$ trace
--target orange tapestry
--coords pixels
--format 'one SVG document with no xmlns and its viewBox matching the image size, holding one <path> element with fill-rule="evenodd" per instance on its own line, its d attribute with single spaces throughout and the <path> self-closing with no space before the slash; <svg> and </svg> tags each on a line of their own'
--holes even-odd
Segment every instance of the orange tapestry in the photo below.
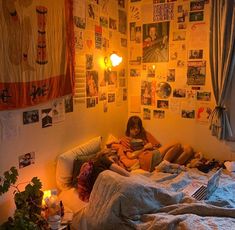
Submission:
<svg viewBox="0 0 235 230">
<path fill-rule="evenodd" d="M 0 110 L 15 109 L 36 105 L 65 95 L 73 93 L 74 79 L 74 61 L 73 16 L 73 0 L 42 1 L 38 0 L 2 0 L 0 4 Z"/>
</svg>

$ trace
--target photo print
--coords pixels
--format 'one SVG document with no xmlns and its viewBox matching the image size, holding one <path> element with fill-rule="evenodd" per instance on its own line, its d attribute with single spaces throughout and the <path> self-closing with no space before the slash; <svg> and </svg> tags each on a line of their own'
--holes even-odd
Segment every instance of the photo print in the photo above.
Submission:
<svg viewBox="0 0 235 230">
<path fill-rule="evenodd" d="M 143 32 L 142 30 L 143 38 L 143 63 L 160 62 L 167 62 L 169 59 L 169 22 L 163 22 L 159 23 L 143 24 Z"/>
<path fill-rule="evenodd" d="M 52 102 L 52 117 L 53 123 L 56 123 L 61 122 L 65 120 L 65 110 L 64 99 L 57 99 Z"/>
<path fill-rule="evenodd" d="M 97 25 L 95 25 L 95 48 L 97 49 L 101 49 L 102 47 L 102 27 Z"/>
<path fill-rule="evenodd" d="M 181 88 L 177 88 L 173 90 L 173 97 L 181 98 L 185 98 L 186 96 L 186 89 Z"/>
<path fill-rule="evenodd" d="M 141 43 L 141 26 L 136 26 L 135 29 L 135 42 L 137 43 Z"/>
<path fill-rule="evenodd" d="M 91 108 L 96 106 L 96 98 L 92 97 L 93 98 L 87 98 L 86 103 L 87 101 L 87 108 Z"/>
<path fill-rule="evenodd" d="M 196 119 L 198 122 L 207 123 L 208 123 L 213 110 L 211 105 L 204 104 L 204 105 L 202 104 L 198 106 L 196 114 Z"/>
<path fill-rule="evenodd" d="M 91 70 L 93 67 L 93 55 L 89 54 L 86 54 L 86 68 L 87 70 Z"/>
<path fill-rule="evenodd" d="M 141 84 L 141 104 L 144 105 L 151 105 L 152 99 L 151 93 L 152 91 L 152 86 L 151 82 L 146 81 L 142 81 Z"/>
<path fill-rule="evenodd" d="M 65 95 L 64 101 L 65 109 L 65 113 L 73 112 L 73 96 L 71 95 L 67 95 L 66 97 Z"/>
<path fill-rule="evenodd" d="M 204 11 L 197 11 L 195 12 L 190 12 L 189 15 L 189 20 L 190 22 L 195 21 L 203 21 L 204 19 Z"/>
<path fill-rule="evenodd" d="M 98 5 L 96 4 L 94 4 L 87 2 L 87 14 L 86 14 L 88 19 L 91 19 L 98 22 L 99 10 Z"/>
<path fill-rule="evenodd" d="M 169 107 L 169 101 L 167 100 L 157 100 L 157 108 L 168 109 Z"/>
<path fill-rule="evenodd" d="M 132 22 L 129 24 L 130 32 L 130 41 L 135 41 L 136 37 L 135 32 L 136 34 L 136 22 Z"/>
<path fill-rule="evenodd" d="M 173 32 L 173 41 L 181 41 L 185 40 L 186 36 L 186 32 L 184 31 L 176 31 L 178 32 Z"/>
<path fill-rule="evenodd" d="M 166 118 L 165 117 L 165 111 L 163 110 L 153 110 L 153 118 L 160 119 Z"/>
<path fill-rule="evenodd" d="M 113 19 L 114 18 L 109 18 L 109 28 L 115 30 L 117 30 L 117 20 Z"/>
<path fill-rule="evenodd" d="M 170 82 L 175 82 L 175 69 L 168 69 L 167 77 L 167 81 Z"/>
<path fill-rule="evenodd" d="M 194 119 L 195 117 L 195 110 L 185 110 L 183 109 L 181 113 L 181 117 L 184 118 Z"/>
<path fill-rule="evenodd" d="M 140 77 L 141 73 L 141 70 L 139 69 L 130 69 L 130 77 Z"/>
<path fill-rule="evenodd" d="M 155 76 L 155 69 L 156 71 L 155 65 L 151 65 L 147 67 L 147 77 L 154 78 Z"/>
<path fill-rule="evenodd" d="M 206 62 L 204 61 L 190 61 L 188 62 L 187 77 L 187 84 L 190 85 L 205 85 L 206 69 Z"/>
<path fill-rule="evenodd" d="M 115 93 L 108 93 L 108 103 L 110 103 L 115 102 Z"/>
<path fill-rule="evenodd" d="M 190 11 L 193 11 L 204 10 L 204 4 L 205 0 L 199 0 L 195 1 L 191 1 L 190 4 Z"/>
<path fill-rule="evenodd" d="M 99 92 L 99 101 L 102 101 L 107 100 L 107 93 L 106 89 L 102 90 L 102 88 Z"/>
<path fill-rule="evenodd" d="M 153 7 L 153 20 L 154 22 L 159 21 L 168 21 L 173 20 L 174 16 L 174 4 L 172 3 L 166 3 L 164 4 L 154 4 Z"/>
<path fill-rule="evenodd" d="M 150 120 L 151 118 L 151 110 L 147 108 L 143 108 L 143 119 L 146 120 Z"/>
<path fill-rule="evenodd" d="M 119 77 L 125 77 L 126 75 L 126 70 L 124 68 L 120 70 L 119 73 Z"/>
<path fill-rule="evenodd" d="M 32 111 L 27 111 L 23 112 L 23 123 L 24 125 L 34 123 L 39 122 L 39 111 L 37 110 L 30 110 Z"/>
<path fill-rule="evenodd" d="M 86 74 L 86 93 L 87 97 L 93 97 L 98 96 L 98 72 L 96 71 L 87 71 Z"/>
<path fill-rule="evenodd" d="M 74 17 L 73 19 L 75 26 L 81 29 L 85 29 L 86 25 L 86 4 L 85 4 L 86 2 L 82 0 L 77 0 L 75 1 L 74 2 L 73 9 L 74 9 L 73 13 Z"/>
<path fill-rule="evenodd" d="M 118 23 L 118 31 L 122 34 L 126 34 L 127 30 L 127 16 L 126 12 L 122 10 L 118 10 L 118 20 L 119 18 Z"/>
<path fill-rule="evenodd" d="M 103 16 L 100 16 L 100 26 L 107 28 L 108 28 L 108 18 Z"/>
<path fill-rule="evenodd" d="M 115 86 L 116 88 L 117 84 L 117 71 L 109 71 L 108 74 L 108 85 L 111 86 Z"/>
<path fill-rule="evenodd" d="M 29 152 L 25 154 L 19 156 L 18 161 L 19 159 L 19 167 L 20 169 L 28 166 L 32 164 L 35 164 L 35 152 Z"/>
<path fill-rule="evenodd" d="M 44 109 L 40 112 L 42 112 L 42 128 L 46 128 L 52 126 L 52 108 L 47 108 L 49 109 Z"/>
<path fill-rule="evenodd" d="M 202 101 L 210 101 L 211 99 L 211 92 L 199 92 L 198 90 L 197 95 L 197 100 Z"/>
<path fill-rule="evenodd" d="M 201 50 L 189 50 L 189 57 L 187 58 L 192 59 L 202 59 L 203 57 L 203 50 L 199 49 Z"/>
</svg>

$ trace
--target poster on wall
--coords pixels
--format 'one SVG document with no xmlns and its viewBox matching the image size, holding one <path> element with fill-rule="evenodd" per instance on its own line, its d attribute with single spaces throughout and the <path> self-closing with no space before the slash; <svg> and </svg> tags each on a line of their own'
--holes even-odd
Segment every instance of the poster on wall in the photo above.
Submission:
<svg viewBox="0 0 235 230">
<path fill-rule="evenodd" d="M 196 112 L 196 118 L 197 122 L 204 123 L 209 123 L 210 115 L 211 115 L 213 110 L 213 106 L 210 104 L 202 103 L 198 105 Z"/>
<path fill-rule="evenodd" d="M 34 0 L 36 1 L 26 1 L 8 0 L 1 3 L 0 8 L 0 32 L 1 36 L 0 57 L 0 66 L 1 70 L 0 79 L 0 110 L 12 109 L 16 109 L 35 105 L 72 93 L 74 84 L 74 43 L 70 41 L 73 40 L 73 23 L 72 0 L 44 1 Z"/>
<path fill-rule="evenodd" d="M 85 1 L 81 0 L 73 0 L 74 3 L 73 4 L 74 23 L 76 27 L 83 29 L 85 29 L 86 25 L 86 21 L 85 14 L 86 14 L 85 7 Z"/>
<path fill-rule="evenodd" d="M 52 108 L 46 108 L 48 109 L 43 109 L 42 112 L 42 128 L 44 128 L 51 127 L 52 125 Z"/>
<path fill-rule="evenodd" d="M 154 22 L 159 21 L 166 21 L 173 20 L 174 16 L 174 4 L 172 3 L 166 3 L 164 4 L 154 4 L 153 9 L 153 20 Z"/>
<path fill-rule="evenodd" d="M 86 93 L 87 97 L 91 97 L 98 96 L 98 72 L 96 71 L 87 71 L 86 74 Z"/>
<path fill-rule="evenodd" d="M 151 93 L 152 91 L 152 86 L 151 82 L 146 81 L 142 81 L 141 84 L 141 104 L 144 105 L 151 105 L 152 97 Z"/>
<path fill-rule="evenodd" d="M 143 24 L 143 32 L 142 30 L 143 36 L 143 63 L 160 62 L 168 62 L 169 58 L 169 30 L 170 26 L 169 22 L 163 22 L 159 23 Z"/>
<path fill-rule="evenodd" d="M 23 114 L 23 123 L 24 125 L 28 124 L 32 124 L 33 123 L 39 122 L 39 111 L 37 110 L 31 110 L 29 111 L 24 111 Z"/>
<path fill-rule="evenodd" d="M 205 85 L 206 69 L 206 62 L 204 61 L 190 61 L 188 62 L 187 77 L 187 84 L 190 85 Z"/>
</svg>

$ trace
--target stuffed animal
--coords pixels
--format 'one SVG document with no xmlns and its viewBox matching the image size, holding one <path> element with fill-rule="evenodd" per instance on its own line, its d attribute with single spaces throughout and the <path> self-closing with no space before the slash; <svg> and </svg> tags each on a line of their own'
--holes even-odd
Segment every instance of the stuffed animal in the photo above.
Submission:
<svg viewBox="0 0 235 230">
<path fill-rule="evenodd" d="M 191 168 L 195 168 L 203 164 L 204 161 L 202 160 L 204 159 L 203 156 L 202 152 L 196 152 L 195 151 L 194 156 L 187 165 L 187 167 Z"/>
</svg>

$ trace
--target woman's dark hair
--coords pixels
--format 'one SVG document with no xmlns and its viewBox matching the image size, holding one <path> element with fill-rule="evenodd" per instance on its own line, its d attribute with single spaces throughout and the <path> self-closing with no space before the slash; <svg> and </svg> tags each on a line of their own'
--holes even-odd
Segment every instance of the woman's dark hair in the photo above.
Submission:
<svg viewBox="0 0 235 230">
<path fill-rule="evenodd" d="M 143 126 L 142 121 L 140 117 L 136 116 L 131 116 L 128 121 L 127 124 L 127 128 L 125 133 L 129 138 L 130 134 L 130 130 L 131 128 L 136 126 L 140 128 L 140 132 L 137 136 L 136 138 L 140 138 L 144 140 L 147 140 L 145 128 L 144 130 Z"/>
</svg>

